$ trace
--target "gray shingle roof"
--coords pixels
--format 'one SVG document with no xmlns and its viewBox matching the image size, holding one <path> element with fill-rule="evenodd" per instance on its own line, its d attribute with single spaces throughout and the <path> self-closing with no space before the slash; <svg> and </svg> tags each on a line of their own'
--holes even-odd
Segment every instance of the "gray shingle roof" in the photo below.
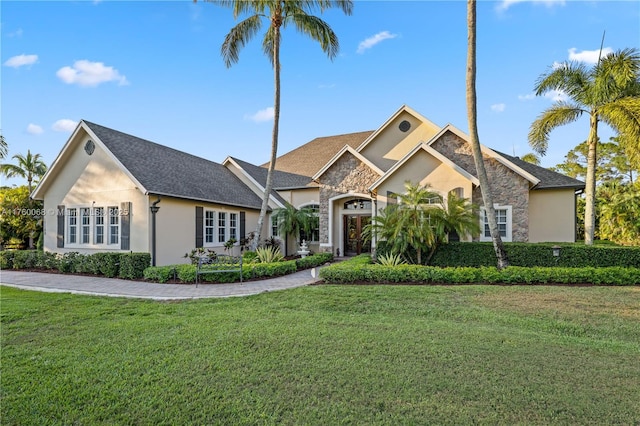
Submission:
<svg viewBox="0 0 640 426">
<path fill-rule="evenodd" d="M 237 177 L 223 165 L 177 150 L 127 134 L 93 123 L 83 120 L 100 140 L 149 193 L 255 209 L 260 209 L 262 200 Z"/>
<path fill-rule="evenodd" d="M 503 157 L 534 176 L 540 180 L 534 189 L 572 188 L 577 189 L 585 189 L 585 183 L 581 181 L 534 164 L 521 160 L 520 158 L 511 156 L 494 150 L 497 153 Z"/>
<path fill-rule="evenodd" d="M 283 189 L 300 188 L 306 187 L 313 183 L 312 179 L 308 176 L 305 176 L 293 173 L 286 172 L 279 170 L 274 170 L 273 179 L 273 190 Z M 250 175 L 264 187 L 266 184 L 267 173 L 268 171 L 267 167 L 257 166 L 247 162 L 231 157 L 235 161 Z"/>
</svg>

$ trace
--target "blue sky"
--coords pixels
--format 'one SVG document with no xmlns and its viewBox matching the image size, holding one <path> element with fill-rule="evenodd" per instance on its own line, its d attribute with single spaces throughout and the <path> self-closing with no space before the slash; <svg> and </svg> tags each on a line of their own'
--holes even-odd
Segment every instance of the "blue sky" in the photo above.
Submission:
<svg viewBox="0 0 640 426">
<path fill-rule="evenodd" d="M 241 50 L 239 63 L 227 69 L 219 52 L 224 36 L 236 24 L 230 10 L 208 3 L 186 1 L 5 1 L 1 1 L 1 130 L 10 147 L 8 162 L 13 154 L 40 153 L 50 166 L 78 121 L 84 119 L 216 161 L 232 156 L 257 164 L 268 161 L 271 143 L 273 92 L 273 70 L 261 51 L 261 34 Z M 466 1 L 355 1 L 351 17 L 334 10 L 322 14 L 340 38 L 340 54 L 331 62 L 316 43 L 289 28 L 283 33 L 281 112 L 279 155 L 318 137 L 376 129 L 404 103 L 442 127 L 449 122 L 467 133 L 465 86 L 466 42 Z M 596 60 L 604 31 L 606 51 L 640 47 L 640 1 L 479 1 L 477 13 L 478 37 L 478 116 L 481 143 L 508 154 L 523 155 L 531 151 L 526 139 L 531 124 L 558 94 L 535 98 L 532 91 L 537 78 L 559 61 L 578 60 L 590 64 Z M 565 154 L 588 136 L 588 122 L 584 119 L 553 131 L 544 167 L 562 162 Z M 22 180 L 2 178 L 2 185 L 22 184 Z M 601 137 L 608 139 L 612 132 L 603 125 Z"/>
</svg>

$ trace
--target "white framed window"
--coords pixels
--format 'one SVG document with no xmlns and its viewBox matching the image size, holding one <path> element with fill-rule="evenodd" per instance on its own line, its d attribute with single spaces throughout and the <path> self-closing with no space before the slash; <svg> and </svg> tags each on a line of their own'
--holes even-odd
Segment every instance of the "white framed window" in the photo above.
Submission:
<svg viewBox="0 0 640 426">
<path fill-rule="evenodd" d="M 271 236 L 274 237 L 278 237 L 279 235 L 279 228 L 278 217 L 272 214 L 270 218 L 271 222 Z"/>
<path fill-rule="evenodd" d="M 208 247 L 221 247 L 231 238 L 239 239 L 240 217 L 240 213 L 234 211 L 206 210 L 203 211 L 203 244 Z"/>
<path fill-rule="evenodd" d="M 109 244 L 119 244 L 120 221 L 119 220 L 119 207 L 115 206 L 108 207 L 109 217 Z"/>
<path fill-rule="evenodd" d="M 77 244 L 77 208 L 69 208 L 67 212 L 68 214 L 68 238 L 69 244 Z"/>
<path fill-rule="evenodd" d="M 233 239 L 237 240 L 237 239 L 238 215 L 237 213 L 229 213 L 229 239 Z"/>
<path fill-rule="evenodd" d="M 98 207 L 94 208 L 94 221 L 95 225 L 94 240 L 94 244 L 104 244 L 105 218 L 104 207 Z"/>
<path fill-rule="evenodd" d="M 205 238 L 205 242 L 210 244 L 214 242 L 214 235 L 215 225 L 214 216 L 215 212 L 211 210 L 205 211 L 204 232 Z"/>
<path fill-rule="evenodd" d="M 320 238 L 319 221 L 319 214 L 320 206 L 317 204 L 310 204 L 300 207 L 303 209 L 311 210 L 314 217 L 312 229 L 308 233 L 303 230 L 300 231 L 300 241 L 304 240 L 308 242 L 319 242 Z"/>
<path fill-rule="evenodd" d="M 512 206 L 503 206 L 497 205 L 493 207 L 495 211 L 498 229 L 502 240 L 506 242 L 512 242 Z M 486 211 L 483 206 L 480 210 L 481 220 L 481 232 L 480 241 L 491 241 L 491 236 Z"/>
<path fill-rule="evenodd" d="M 91 218 L 91 208 L 80 208 L 80 221 L 81 225 L 80 232 L 80 244 L 90 244 Z"/>
</svg>

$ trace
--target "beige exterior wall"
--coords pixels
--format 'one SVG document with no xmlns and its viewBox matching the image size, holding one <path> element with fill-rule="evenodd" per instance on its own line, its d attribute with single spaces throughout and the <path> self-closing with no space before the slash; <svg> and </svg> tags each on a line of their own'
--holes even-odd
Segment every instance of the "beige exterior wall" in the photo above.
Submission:
<svg viewBox="0 0 640 426">
<path fill-rule="evenodd" d="M 45 233 L 44 240 L 45 250 L 60 253 L 74 251 L 82 253 L 93 253 L 99 251 L 120 251 L 120 244 L 70 244 L 65 234 L 65 248 L 57 248 L 57 207 L 62 204 L 66 208 L 103 207 L 107 209 L 112 206 L 119 207 L 121 202 L 131 202 L 130 251 L 145 252 L 149 250 L 149 236 L 147 232 L 149 218 L 147 199 L 128 176 L 124 173 L 106 152 L 96 142 L 95 150 L 91 156 L 84 151 L 85 142 L 90 139 L 83 130 L 78 135 L 79 143 L 71 144 L 65 153 L 63 173 L 48 177 L 48 186 L 44 193 L 44 208 L 47 213 L 44 222 Z M 95 218 L 91 216 L 91 242 L 93 243 L 94 223 Z M 105 224 L 105 239 L 107 229 Z"/>
<path fill-rule="evenodd" d="M 575 194 L 573 189 L 567 190 L 535 190 L 530 192 L 529 203 L 529 242 L 575 242 Z"/>
<path fill-rule="evenodd" d="M 377 135 L 375 140 L 370 143 L 359 152 L 382 170 L 387 170 L 394 164 L 401 159 L 419 143 L 429 141 L 440 129 L 429 123 L 424 123 L 420 120 L 407 112 L 403 112 L 390 123 Z M 399 124 L 406 119 L 411 125 L 409 131 L 403 132 L 398 128 Z"/>
<path fill-rule="evenodd" d="M 239 237 L 243 237 L 240 233 L 239 213 L 245 211 L 245 231 L 247 235 L 256 229 L 259 212 L 246 210 L 232 207 L 209 203 L 200 203 L 189 200 L 163 197 L 157 206 L 161 208 L 156 215 L 156 262 L 157 266 L 184 263 L 190 261 L 183 256 L 196 248 L 196 206 L 203 207 L 204 211 L 210 210 L 214 212 L 214 219 L 217 230 L 217 212 L 238 213 L 237 230 Z M 219 253 L 225 253 L 224 243 L 217 241 L 218 235 L 214 233 L 214 243 L 204 243 L 204 248 L 211 249 Z M 237 243 L 231 254 L 239 255 L 241 251 Z M 267 226 L 263 226 L 263 235 L 266 235 Z M 153 202 L 157 197 L 151 197 Z M 227 213 L 227 223 L 230 218 Z"/>
</svg>

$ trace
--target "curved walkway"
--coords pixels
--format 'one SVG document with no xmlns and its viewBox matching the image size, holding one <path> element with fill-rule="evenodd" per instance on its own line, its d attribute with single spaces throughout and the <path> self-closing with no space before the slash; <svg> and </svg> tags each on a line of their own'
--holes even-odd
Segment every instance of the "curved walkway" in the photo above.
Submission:
<svg viewBox="0 0 640 426">
<path fill-rule="evenodd" d="M 197 288 L 195 284 L 162 284 L 100 277 L 96 276 L 85 276 L 6 270 L 0 271 L 0 285 L 8 286 L 27 290 L 119 297 L 141 298 L 159 300 L 172 300 L 247 296 L 272 291 L 281 290 L 308 285 L 320 281 L 317 277 L 318 267 L 283 276 L 264 280 L 230 284 L 199 284 Z"/>
</svg>

